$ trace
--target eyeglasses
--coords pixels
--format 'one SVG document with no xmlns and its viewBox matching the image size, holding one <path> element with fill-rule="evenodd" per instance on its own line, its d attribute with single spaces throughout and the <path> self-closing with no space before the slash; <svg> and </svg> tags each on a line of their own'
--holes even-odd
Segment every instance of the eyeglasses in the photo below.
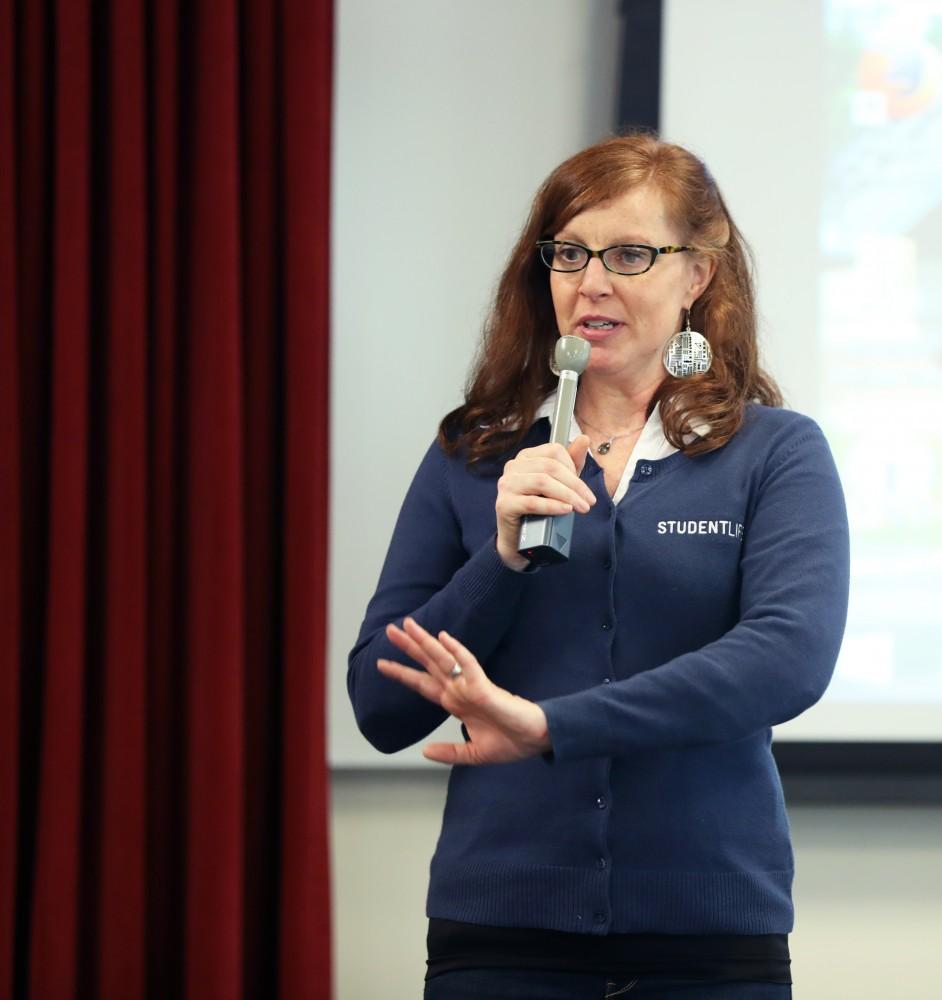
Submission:
<svg viewBox="0 0 942 1000">
<path fill-rule="evenodd" d="M 640 244 L 617 245 L 598 250 L 592 250 L 579 244 L 554 240 L 537 242 L 542 260 L 551 270 L 570 273 L 586 268 L 591 258 L 598 257 L 608 271 L 622 275 L 637 275 L 648 271 L 655 263 L 659 255 L 696 250 L 692 246 L 672 246 L 656 247 Z"/>
</svg>

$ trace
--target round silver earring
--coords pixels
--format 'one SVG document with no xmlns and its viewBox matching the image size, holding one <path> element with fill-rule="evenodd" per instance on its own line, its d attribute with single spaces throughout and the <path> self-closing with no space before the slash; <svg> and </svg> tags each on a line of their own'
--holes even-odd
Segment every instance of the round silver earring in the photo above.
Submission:
<svg viewBox="0 0 942 1000">
<path fill-rule="evenodd" d="M 663 365 L 671 376 L 678 378 L 685 378 L 708 371 L 713 361 L 712 349 L 704 336 L 698 332 L 692 330 L 690 324 L 690 309 L 686 313 L 685 329 L 673 335 L 665 346 L 662 357 Z"/>
</svg>

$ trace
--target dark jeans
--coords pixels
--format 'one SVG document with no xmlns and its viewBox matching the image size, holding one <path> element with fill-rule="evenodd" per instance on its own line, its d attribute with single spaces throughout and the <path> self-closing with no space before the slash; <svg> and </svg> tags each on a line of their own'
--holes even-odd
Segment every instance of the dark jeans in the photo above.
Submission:
<svg viewBox="0 0 942 1000">
<path fill-rule="evenodd" d="M 470 969 L 441 974 L 426 982 L 424 1000 L 603 1000 L 616 997 L 631 1000 L 642 997 L 652 1000 L 663 998 L 683 1000 L 790 1000 L 793 992 L 790 985 L 746 981 L 713 983 L 699 983 L 690 980 L 643 977 L 635 979 L 591 974 L 510 969 Z"/>
</svg>

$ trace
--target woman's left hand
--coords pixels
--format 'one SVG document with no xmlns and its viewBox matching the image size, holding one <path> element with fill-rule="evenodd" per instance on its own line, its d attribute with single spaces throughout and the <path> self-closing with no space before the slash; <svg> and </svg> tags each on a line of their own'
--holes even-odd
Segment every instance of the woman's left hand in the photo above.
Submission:
<svg viewBox="0 0 942 1000">
<path fill-rule="evenodd" d="M 377 666 L 381 673 L 400 682 L 441 707 L 464 723 L 470 742 L 429 744 L 422 749 L 425 758 L 447 764 L 491 764 L 518 761 L 551 750 L 545 713 L 536 703 L 512 694 L 491 682 L 474 656 L 457 640 L 443 630 L 435 638 L 411 618 L 406 617 L 403 630 L 392 624 L 387 626 L 386 633 L 391 642 L 424 668 L 419 670 L 385 659 L 377 660 Z M 461 672 L 456 676 L 451 673 L 456 662 Z"/>
</svg>

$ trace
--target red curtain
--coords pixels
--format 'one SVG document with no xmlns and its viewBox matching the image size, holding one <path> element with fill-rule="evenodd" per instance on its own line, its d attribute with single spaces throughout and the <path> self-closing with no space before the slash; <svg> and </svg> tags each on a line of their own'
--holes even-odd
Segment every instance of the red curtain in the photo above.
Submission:
<svg viewBox="0 0 942 1000">
<path fill-rule="evenodd" d="M 327 524 L 329 162 L 332 31 L 331 0 L 0 0 L 0 984 L 0 999 L 329 997 L 330 955 L 324 700 Z"/>
</svg>

